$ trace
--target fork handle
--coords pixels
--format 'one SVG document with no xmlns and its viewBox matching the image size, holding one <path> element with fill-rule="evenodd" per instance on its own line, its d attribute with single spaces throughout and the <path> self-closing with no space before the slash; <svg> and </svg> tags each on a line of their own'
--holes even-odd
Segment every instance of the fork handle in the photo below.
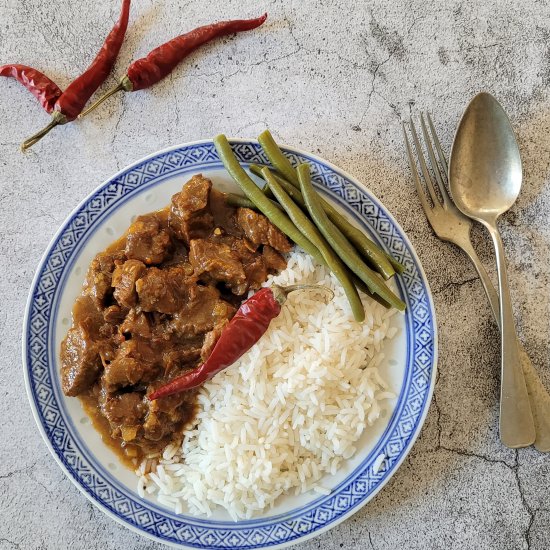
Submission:
<svg viewBox="0 0 550 550">
<path fill-rule="evenodd" d="M 495 288 L 488 274 L 470 240 L 467 242 L 461 243 L 461 247 L 466 254 L 468 255 L 474 266 L 479 276 L 492 310 L 495 321 L 500 329 L 500 312 L 499 297 Z"/>
<path fill-rule="evenodd" d="M 518 346 L 521 363 L 530 400 L 536 432 L 535 448 L 541 452 L 550 452 L 550 395 L 546 390 L 520 340 L 518 338 Z M 496 322 L 500 329 L 500 314 L 499 297 L 489 276 L 470 240 L 461 242 L 461 248 L 467 254 L 474 266 L 479 276 L 488 299 Z"/>
</svg>

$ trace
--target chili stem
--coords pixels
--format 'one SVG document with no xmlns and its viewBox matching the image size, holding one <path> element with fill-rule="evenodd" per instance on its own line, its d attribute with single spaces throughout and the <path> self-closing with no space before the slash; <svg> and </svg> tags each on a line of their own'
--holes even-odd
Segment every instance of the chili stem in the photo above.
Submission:
<svg viewBox="0 0 550 550">
<path fill-rule="evenodd" d="M 82 118 L 94 110 L 105 101 L 110 97 L 120 91 L 124 91 L 126 90 L 125 86 L 122 81 L 118 85 L 107 92 L 90 106 L 77 116 L 79 119 Z"/>
<path fill-rule="evenodd" d="M 56 125 L 64 124 L 63 120 L 64 118 L 60 112 L 60 116 L 56 116 L 57 111 L 55 111 L 50 122 L 47 126 L 23 142 L 21 146 L 21 151 L 25 151 L 36 143 L 52 130 Z"/>
</svg>

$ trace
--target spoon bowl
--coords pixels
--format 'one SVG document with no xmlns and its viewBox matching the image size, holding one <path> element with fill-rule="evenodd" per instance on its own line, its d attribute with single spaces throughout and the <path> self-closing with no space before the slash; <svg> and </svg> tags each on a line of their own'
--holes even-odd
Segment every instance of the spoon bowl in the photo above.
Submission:
<svg viewBox="0 0 550 550">
<path fill-rule="evenodd" d="M 493 221 L 513 205 L 519 194 L 522 182 L 522 165 L 519 148 L 509 119 L 503 108 L 492 95 L 483 92 L 475 96 L 467 108 L 460 122 L 453 145 L 449 170 L 450 187 L 454 201 L 463 213 L 476 219 Z"/>
</svg>

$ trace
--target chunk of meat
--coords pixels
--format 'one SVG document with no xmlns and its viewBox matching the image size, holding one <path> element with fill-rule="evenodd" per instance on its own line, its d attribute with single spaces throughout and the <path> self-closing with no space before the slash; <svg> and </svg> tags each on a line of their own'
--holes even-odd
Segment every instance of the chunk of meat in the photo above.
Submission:
<svg viewBox="0 0 550 550">
<path fill-rule="evenodd" d="M 182 392 L 182 393 L 147 402 L 148 411 L 143 426 L 143 437 L 149 441 L 159 441 L 169 436 L 182 429 L 187 422 L 194 416 L 194 406 L 190 406 L 193 402 L 194 392 Z M 154 391 L 155 386 L 154 384 L 149 387 Z"/>
<path fill-rule="evenodd" d="M 157 355 L 146 341 L 137 339 L 132 339 L 122 343 L 118 350 L 114 360 L 105 365 L 105 369 L 103 377 L 104 383 L 108 386 L 110 391 L 127 386 L 150 382 L 156 378 L 160 371 L 160 365 L 158 364 Z"/>
<path fill-rule="evenodd" d="M 183 369 L 195 367 L 201 355 L 201 346 L 195 344 L 190 343 L 177 347 L 177 345 L 164 353 L 163 358 L 164 371 L 166 375 L 170 376 L 176 373 L 179 374 Z"/>
<path fill-rule="evenodd" d="M 271 246 L 277 251 L 285 253 L 290 252 L 292 246 L 286 236 L 268 220 L 265 216 L 250 209 L 240 207 L 237 212 L 237 221 L 239 225 L 243 230 L 246 237 L 253 243 L 257 245 L 263 244 Z"/>
<path fill-rule="evenodd" d="M 117 305 L 111 305 L 103 310 L 103 317 L 106 322 L 114 324 L 117 324 L 124 320 L 128 312 L 128 308 Z"/>
<path fill-rule="evenodd" d="M 190 288 L 188 301 L 182 309 L 173 315 L 166 328 L 166 332 L 187 338 L 202 334 L 211 331 L 220 320 L 229 319 L 234 315 L 235 309 L 232 305 L 220 298 L 220 293 L 214 286 L 208 286 L 196 285 Z"/>
<path fill-rule="evenodd" d="M 214 230 L 214 219 L 209 209 L 208 204 L 210 190 L 212 186 L 212 182 L 206 178 L 199 174 L 192 177 L 190 181 L 181 189 L 183 190 L 173 196 L 169 217 L 169 226 L 179 239 L 188 244 L 191 239 L 207 237 Z"/>
<path fill-rule="evenodd" d="M 61 371 L 63 393 L 69 396 L 76 396 L 83 392 L 93 385 L 101 371 L 102 365 L 98 347 L 94 341 L 90 339 L 84 323 L 80 323 L 69 330 L 67 335 L 61 345 L 61 360 L 62 364 Z"/>
<path fill-rule="evenodd" d="M 213 188 L 210 190 L 209 201 L 210 209 L 214 219 L 214 226 L 222 230 L 224 234 L 236 237 L 243 237 L 243 231 L 237 222 L 237 208 L 227 204 L 225 198 L 225 194 Z"/>
<path fill-rule="evenodd" d="M 203 345 L 201 349 L 200 356 L 202 362 L 207 360 L 216 344 L 228 322 L 226 319 L 224 319 L 217 323 L 213 330 L 212 330 L 206 334 Z"/>
<path fill-rule="evenodd" d="M 108 297 L 112 294 L 111 282 L 112 274 L 115 267 L 115 261 L 123 259 L 124 255 L 123 251 L 115 251 L 113 252 L 107 251 L 98 254 L 92 261 L 86 275 L 84 286 L 84 293 L 91 297 L 98 308 L 102 307 L 106 304 Z"/>
<path fill-rule="evenodd" d="M 165 213 L 160 212 L 139 216 L 133 224 L 129 227 L 126 238 L 126 244 L 125 251 L 127 258 L 140 261 L 147 265 L 158 264 L 162 263 L 170 254 L 172 246 L 170 235 L 168 229 L 168 224 Z"/>
<path fill-rule="evenodd" d="M 120 333 L 129 335 L 133 338 L 139 337 L 144 339 L 151 338 L 151 328 L 150 323 L 145 313 L 131 309 L 120 326 Z"/>
<path fill-rule="evenodd" d="M 136 281 L 144 275 L 147 269 L 144 263 L 139 260 L 131 259 L 115 267 L 112 277 L 112 285 L 114 288 L 114 297 L 120 305 L 130 308 L 136 305 L 138 297 L 136 292 L 135 285 Z"/>
<path fill-rule="evenodd" d="M 139 426 L 142 421 L 147 409 L 143 399 L 143 392 L 111 393 L 103 389 L 100 394 L 99 403 L 103 414 L 107 419 L 119 437 L 121 434 L 121 427 L 126 426 Z"/>
<path fill-rule="evenodd" d="M 62 387 L 65 395 L 74 396 L 79 394 L 91 387 L 98 377 L 102 368 L 100 352 L 105 345 L 103 340 L 105 329 L 103 329 L 104 320 L 101 312 L 96 306 L 95 300 L 90 295 L 83 295 L 77 299 L 73 307 L 73 325 L 61 345 L 61 364 Z"/>
<path fill-rule="evenodd" d="M 190 242 L 190 249 L 189 260 L 194 269 L 195 275 L 200 276 L 206 274 L 206 280 L 212 280 L 224 283 L 236 293 L 243 293 L 242 287 L 246 280 L 246 276 L 242 264 L 235 253 L 231 249 L 228 245 L 221 243 L 216 243 L 202 239 L 195 239 Z"/>
<path fill-rule="evenodd" d="M 136 281 L 136 290 L 138 295 L 140 307 L 147 312 L 157 312 L 169 314 L 179 311 L 185 304 L 188 291 L 189 279 L 184 268 L 177 266 L 164 269 L 160 269 L 155 267 L 148 268 L 144 275 Z M 195 281 L 191 279 L 192 285 Z"/>
<path fill-rule="evenodd" d="M 262 283 L 267 279 L 268 271 L 262 255 L 257 254 L 250 260 L 243 263 L 244 270 L 246 275 L 247 285 L 247 289 L 256 289 L 260 288 Z"/>
<path fill-rule="evenodd" d="M 276 273 L 283 270 L 287 268 L 287 263 L 284 257 L 272 247 L 268 245 L 264 245 L 262 254 L 264 259 L 265 265 L 269 273 Z"/>
</svg>

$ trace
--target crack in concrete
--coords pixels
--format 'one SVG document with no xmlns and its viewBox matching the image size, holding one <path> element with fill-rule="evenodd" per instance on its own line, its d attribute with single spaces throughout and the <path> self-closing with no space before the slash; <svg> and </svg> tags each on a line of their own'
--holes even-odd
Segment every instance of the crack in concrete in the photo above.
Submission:
<svg viewBox="0 0 550 550">
<path fill-rule="evenodd" d="M 479 280 L 479 276 L 475 276 L 465 280 L 456 282 L 452 281 L 433 291 L 433 294 L 436 295 L 444 292 L 450 288 L 455 287 L 459 288 L 465 285 L 476 281 Z"/>
<path fill-rule="evenodd" d="M 492 458 L 486 455 L 485 455 L 471 451 L 460 450 L 447 447 L 441 444 L 436 450 L 444 450 L 458 455 L 467 457 L 472 458 L 477 458 L 486 462 L 493 464 L 501 464 L 513 471 L 515 466 L 510 466 L 505 460 Z"/>
<path fill-rule="evenodd" d="M 174 110 L 177 128 L 179 128 L 180 122 L 180 113 L 178 101 L 178 97 L 177 93 L 176 88 L 174 85 L 174 77 L 172 72 L 171 74 L 171 85 L 173 90 L 174 102 Z"/>
<path fill-rule="evenodd" d="M 372 537 L 370 531 L 367 533 L 368 535 L 369 542 L 373 550 L 376 550 L 374 544 L 372 540 Z"/>
<path fill-rule="evenodd" d="M 529 516 L 529 522 L 527 528 L 525 529 L 524 536 L 527 550 L 530 550 L 531 546 L 530 534 L 536 516 L 537 510 L 533 510 L 527 501 L 524 493 L 519 474 L 519 451 L 517 448 L 515 451 L 515 457 L 516 461 L 515 466 L 511 469 L 514 473 L 520 496 L 523 506 Z"/>
<path fill-rule="evenodd" d="M 28 468 L 25 468 L 11 471 L 6 474 L 0 475 L 0 480 L 3 479 L 8 479 L 16 475 L 23 474 L 28 474 L 27 470 L 33 466 L 29 466 Z"/>
<path fill-rule="evenodd" d="M 267 121 L 262 119 L 260 120 L 253 121 L 235 130 L 235 135 L 239 135 L 238 134 L 245 129 L 260 123 L 264 125 L 265 128 L 269 127 L 268 126 Z"/>
</svg>

